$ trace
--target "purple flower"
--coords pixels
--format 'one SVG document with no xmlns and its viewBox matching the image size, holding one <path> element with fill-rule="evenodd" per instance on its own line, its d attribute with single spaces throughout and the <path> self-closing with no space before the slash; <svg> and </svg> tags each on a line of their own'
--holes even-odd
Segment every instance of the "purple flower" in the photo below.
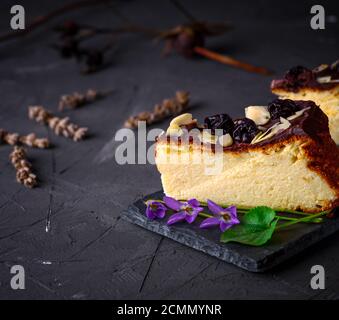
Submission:
<svg viewBox="0 0 339 320">
<path fill-rule="evenodd" d="M 173 198 L 165 196 L 163 199 L 168 208 L 169 208 L 177 212 L 171 216 L 167 222 L 168 225 L 171 225 L 180 221 L 185 220 L 190 224 L 195 220 L 198 215 L 203 209 L 200 205 L 199 201 L 195 199 L 191 199 L 186 202 L 182 202 L 178 201 Z"/>
<path fill-rule="evenodd" d="M 223 232 L 230 228 L 234 225 L 240 223 L 240 222 L 237 217 L 237 210 L 235 206 L 231 206 L 227 208 L 223 208 L 217 205 L 217 204 L 210 200 L 207 201 L 208 207 L 214 214 L 214 217 L 208 218 L 203 221 L 200 226 L 200 228 L 207 228 L 213 226 L 219 225 L 220 230 Z"/>
<path fill-rule="evenodd" d="M 146 211 L 146 217 L 152 220 L 158 218 L 162 219 L 165 215 L 167 209 L 165 205 L 162 203 L 155 200 L 148 200 L 146 203 L 147 206 Z"/>
</svg>

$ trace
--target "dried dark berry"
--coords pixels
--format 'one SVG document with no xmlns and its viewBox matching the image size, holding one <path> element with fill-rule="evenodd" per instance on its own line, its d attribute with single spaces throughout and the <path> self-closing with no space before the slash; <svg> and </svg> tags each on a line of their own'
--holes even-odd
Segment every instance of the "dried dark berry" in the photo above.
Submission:
<svg viewBox="0 0 339 320">
<path fill-rule="evenodd" d="M 313 72 L 310 70 L 302 66 L 298 66 L 291 68 L 285 75 L 285 79 L 291 84 L 295 86 L 300 86 L 305 85 L 313 81 L 315 77 Z"/>
<path fill-rule="evenodd" d="M 259 131 L 255 123 L 255 122 L 250 119 L 246 118 L 241 118 L 243 119 L 238 119 L 234 121 L 234 125 L 233 138 L 236 142 L 241 143 L 250 143 Z"/>
<path fill-rule="evenodd" d="M 232 133 L 234 128 L 234 124 L 232 118 L 227 114 L 219 114 L 211 116 L 205 118 L 204 122 L 206 126 L 208 129 L 212 129 L 213 134 L 215 129 L 223 129 L 224 134 L 228 133 Z"/>
<path fill-rule="evenodd" d="M 287 99 L 276 99 L 274 100 L 268 104 L 268 110 L 270 113 L 271 119 L 278 119 L 281 117 L 286 118 L 292 115 L 300 109 L 297 104 L 293 100 Z"/>
</svg>

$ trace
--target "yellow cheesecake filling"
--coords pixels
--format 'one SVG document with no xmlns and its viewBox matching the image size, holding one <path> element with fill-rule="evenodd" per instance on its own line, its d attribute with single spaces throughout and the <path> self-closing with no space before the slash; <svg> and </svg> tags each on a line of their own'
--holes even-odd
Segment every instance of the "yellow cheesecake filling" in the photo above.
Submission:
<svg viewBox="0 0 339 320">
<path fill-rule="evenodd" d="M 217 203 L 222 204 L 250 207 L 265 205 L 276 209 L 301 210 L 307 212 L 317 212 L 325 210 L 336 198 L 336 193 L 320 175 L 309 169 L 308 164 L 309 160 L 304 147 L 308 144 L 307 139 L 294 141 L 285 145 L 271 148 L 267 150 L 251 149 L 245 152 L 234 152 L 228 151 L 214 152 L 197 144 L 191 144 L 177 145 L 163 141 L 156 144 L 156 162 L 161 178 L 165 194 L 177 199 L 183 199 L 195 198 L 201 201 L 211 200 Z"/>
</svg>

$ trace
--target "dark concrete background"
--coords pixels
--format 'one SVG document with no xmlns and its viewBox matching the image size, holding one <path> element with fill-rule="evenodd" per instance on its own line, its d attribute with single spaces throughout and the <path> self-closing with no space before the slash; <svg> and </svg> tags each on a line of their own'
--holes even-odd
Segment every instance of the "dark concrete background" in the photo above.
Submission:
<svg viewBox="0 0 339 320">
<path fill-rule="evenodd" d="M 63 60 L 48 46 L 56 39 L 50 28 L 67 18 L 73 18 L 80 22 L 102 26 L 119 26 L 120 22 L 109 8 L 101 6 L 84 9 L 57 19 L 23 39 L 0 44 L 0 127 L 22 133 L 35 132 L 42 136 L 48 135 L 55 147 L 49 150 L 29 150 L 29 156 L 41 181 L 39 188 L 29 190 L 15 182 L 15 173 L 8 160 L 11 147 L 0 145 L 0 299 L 167 299 L 171 298 L 214 299 L 339 299 L 339 235 L 335 235 L 313 247 L 289 262 L 265 274 L 252 274 L 120 220 L 119 215 L 138 195 L 151 193 L 162 188 L 155 166 L 148 165 L 119 166 L 114 162 L 111 140 L 116 130 L 120 128 L 127 116 L 149 108 L 166 97 L 171 97 L 177 89 L 190 90 L 195 108 L 191 111 L 201 119 L 204 115 L 223 111 L 235 116 L 242 116 L 244 105 L 265 103 L 270 99 L 269 84 L 272 78 L 248 73 L 202 59 L 191 61 L 174 55 L 165 59 L 160 56 L 161 47 L 142 37 L 133 35 L 121 37 L 115 50 L 110 68 L 89 76 L 79 74 L 77 65 L 72 60 Z M 309 27 L 311 1 L 181 1 L 200 19 L 216 21 L 230 19 L 236 28 L 223 36 L 208 40 L 208 46 L 254 64 L 266 66 L 280 74 L 289 67 L 298 64 L 312 66 L 338 59 L 338 27 L 339 11 L 335 1 L 322 1 L 328 17 L 326 30 L 314 31 Z M 98 89 L 114 89 L 114 93 L 102 101 L 68 113 L 75 122 L 90 128 L 91 138 L 79 143 L 55 136 L 45 128 L 27 119 L 27 105 L 40 104 L 56 111 L 59 95 L 76 91 L 83 91 L 91 87 Z M 123 1 L 118 7 L 130 20 L 149 26 L 164 28 L 185 22 L 185 18 L 167 1 Z M 40 1 L 20 1 L 26 9 L 27 20 L 59 6 L 67 1 Z M 326 290 L 316 292 L 310 288 L 310 267 L 316 264 L 324 265 L 326 272 Z M 10 267 L 15 264 L 24 265 L 26 272 L 26 290 L 13 291 L 10 287 Z M 15 1 L 0 1 L 0 31 L 9 31 L 9 8 Z M 52 209 L 52 231 L 45 233 L 45 220 L 50 205 Z M 163 128 L 169 125 L 167 121 L 160 124 Z"/>
</svg>

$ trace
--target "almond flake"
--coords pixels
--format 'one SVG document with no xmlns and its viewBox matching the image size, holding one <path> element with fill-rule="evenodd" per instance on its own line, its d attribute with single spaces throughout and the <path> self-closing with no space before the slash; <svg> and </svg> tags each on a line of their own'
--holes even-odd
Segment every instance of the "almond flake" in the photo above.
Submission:
<svg viewBox="0 0 339 320">
<path fill-rule="evenodd" d="M 245 109 L 245 114 L 246 118 L 253 120 L 257 125 L 265 125 L 270 119 L 270 114 L 266 106 L 250 106 L 246 108 Z"/>
<path fill-rule="evenodd" d="M 293 120 L 297 118 L 303 114 L 306 110 L 310 109 L 309 107 L 298 111 L 293 115 L 288 117 L 287 120 Z"/>
<path fill-rule="evenodd" d="M 324 77 L 318 77 L 317 80 L 319 83 L 339 83 L 339 79 L 331 79 L 331 76 L 326 76 Z"/>
<path fill-rule="evenodd" d="M 226 134 L 219 137 L 219 142 L 223 147 L 227 147 L 232 145 L 233 144 L 233 140 L 230 134 Z"/>
</svg>

